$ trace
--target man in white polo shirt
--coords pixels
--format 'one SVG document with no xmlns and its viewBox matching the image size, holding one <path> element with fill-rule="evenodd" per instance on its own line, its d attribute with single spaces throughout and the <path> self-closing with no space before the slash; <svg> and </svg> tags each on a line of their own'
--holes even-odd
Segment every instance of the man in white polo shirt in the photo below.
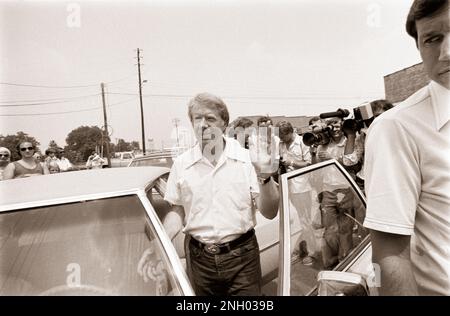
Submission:
<svg viewBox="0 0 450 316">
<path fill-rule="evenodd" d="M 381 295 L 450 295 L 450 95 L 450 16 L 448 0 L 416 0 L 412 6 L 407 21 L 407 31 L 415 40 L 431 83 L 414 94 L 401 104 L 384 113 L 372 123 L 368 133 L 366 144 L 365 167 L 367 202 L 367 212 L 364 225 L 370 229 L 373 249 L 373 261 L 381 266 Z"/>
<path fill-rule="evenodd" d="M 166 187 L 165 200 L 172 204 L 172 208 L 164 220 L 164 226 L 170 238 L 174 237 L 184 225 L 183 232 L 189 236 L 187 263 L 191 282 L 197 295 L 261 295 L 261 270 L 258 245 L 254 231 L 256 207 L 267 218 L 274 218 L 278 210 L 279 197 L 277 188 L 270 175 L 278 170 L 278 162 L 271 165 L 269 154 L 251 152 L 240 145 L 235 139 L 224 137 L 224 132 L 230 119 L 226 105 L 219 97 L 206 93 L 195 96 L 189 103 L 189 115 L 198 143 L 192 148 L 175 159 Z M 138 270 L 141 274 L 148 270 L 141 259 Z"/>
</svg>

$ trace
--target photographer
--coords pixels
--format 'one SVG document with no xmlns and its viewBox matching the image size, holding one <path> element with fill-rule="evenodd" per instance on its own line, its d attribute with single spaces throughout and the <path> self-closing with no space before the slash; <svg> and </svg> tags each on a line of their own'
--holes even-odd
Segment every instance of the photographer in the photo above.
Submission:
<svg viewBox="0 0 450 316">
<path fill-rule="evenodd" d="M 325 229 L 323 234 L 322 253 L 323 264 L 326 269 L 331 269 L 334 265 L 347 256 L 353 247 L 353 240 L 352 236 L 354 221 L 344 214 L 344 212 L 352 214 L 357 206 L 354 200 L 353 194 L 342 181 L 342 177 L 337 173 L 331 172 L 327 172 L 322 175 L 322 187 L 323 191 L 319 193 L 320 206 L 322 217 L 322 223 Z M 353 167 L 357 164 L 345 155 L 345 148 L 347 139 L 342 131 L 343 117 L 350 113 L 345 110 L 339 110 L 335 113 L 340 116 L 329 117 L 322 120 L 326 123 L 326 127 L 320 127 L 321 133 L 316 135 L 316 142 L 320 140 L 320 143 L 317 148 L 317 154 L 311 153 L 311 158 L 313 163 L 325 161 L 334 158 L 347 169 L 351 171 Z M 343 211 L 339 204 L 338 194 L 344 195 L 346 200 L 352 201 L 352 205 Z"/>
<path fill-rule="evenodd" d="M 100 157 L 98 153 L 95 150 L 88 158 L 87 162 L 86 163 L 86 168 L 89 169 L 101 169 L 103 164 L 105 161 L 104 159 Z"/>
<path fill-rule="evenodd" d="M 326 129 L 326 123 L 318 116 L 313 116 L 309 121 L 308 125 L 309 125 L 312 132 L 323 130 L 325 127 Z M 311 163 L 316 163 L 317 161 L 316 157 L 318 144 L 314 143 L 313 143 L 309 145 L 309 149 L 312 159 Z M 329 142 L 327 141 L 323 143 Z"/>
<path fill-rule="evenodd" d="M 363 169 L 365 139 L 367 130 L 373 120 L 381 114 L 389 109 L 394 108 L 392 104 L 385 100 L 381 99 L 370 102 L 370 105 L 373 116 L 369 119 L 349 126 L 351 124 L 343 124 L 343 129 L 344 133 L 347 138 L 344 154 L 344 163 L 354 162 L 355 163 L 361 163 L 361 170 L 356 174 L 356 178 L 355 180 L 362 192 L 364 193 L 364 167 Z"/>
</svg>

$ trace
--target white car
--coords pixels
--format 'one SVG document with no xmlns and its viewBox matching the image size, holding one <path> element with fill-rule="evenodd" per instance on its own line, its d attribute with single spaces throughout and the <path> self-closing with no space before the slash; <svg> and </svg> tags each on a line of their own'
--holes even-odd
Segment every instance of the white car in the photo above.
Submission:
<svg viewBox="0 0 450 316">
<path fill-rule="evenodd" d="M 137 167 L 92 170 L 0 181 L 0 295 L 195 295 L 185 270 L 183 242 L 185 236 L 180 232 L 172 244 L 162 227 L 162 221 L 170 207 L 163 199 L 169 169 L 157 167 Z M 299 257 L 294 248 L 301 229 L 295 214 L 290 211 L 288 186 L 291 179 L 327 168 L 339 168 L 334 160 L 325 164 L 313 166 L 283 175 L 281 183 L 282 205 L 279 216 L 272 220 L 265 219 L 257 212 L 256 234 L 260 245 L 263 280 L 263 293 L 267 295 L 304 295 L 317 294 L 318 276 L 322 268 L 318 261 L 309 266 L 299 264 Z M 355 272 L 368 278 L 367 268 L 370 263 L 370 244 L 366 236 L 333 269 Z M 160 278 L 146 282 L 137 271 L 138 263 L 145 250 L 154 244 L 153 255 L 160 260 Z M 344 178 L 348 176 L 342 168 Z"/>
</svg>

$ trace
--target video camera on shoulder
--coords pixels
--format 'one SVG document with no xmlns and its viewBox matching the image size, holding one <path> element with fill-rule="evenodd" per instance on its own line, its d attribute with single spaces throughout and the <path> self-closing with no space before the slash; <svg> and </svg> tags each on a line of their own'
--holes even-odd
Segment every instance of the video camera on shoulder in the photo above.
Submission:
<svg viewBox="0 0 450 316">
<path fill-rule="evenodd" d="M 311 132 L 308 132 L 303 135 L 303 143 L 307 146 L 313 146 L 324 145 L 328 144 L 331 138 L 330 134 L 333 130 L 333 126 L 324 123 L 319 126 L 314 127 Z M 324 119 L 334 117 L 338 117 L 342 118 L 346 117 L 350 114 L 348 110 L 343 109 L 339 109 L 334 112 L 329 112 L 323 113 L 319 115 L 320 119 Z"/>
<path fill-rule="evenodd" d="M 347 109 L 339 109 L 333 112 L 327 112 L 319 115 L 320 119 L 325 119 L 335 117 L 339 117 L 343 119 L 342 130 L 346 133 L 349 131 L 359 132 L 364 128 L 368 128 L 374 119 L 374 115 L 371 103 L 370 102 L 366 102 L 359 106 L 354 108 L 353 109 L 353 118 L 345 119 L 350 113 Z M 331 125 L 323 124 L 319 127 L 313 128 L 311 132 L 308 132 L 303 135 L 303 143 L 308 146 L 326 145 L 331 139 L 330 133 L 333 129 Z"/>
<path fill-rule="evenodd" d="M 360 132 L 364 128 L 368 128 L 374 119 L 373 109 L 372 108 L 371 103 L 367 102 L 353 109 L 354 118 L 350 119 L 344 120 L 343 125 L 343 130 L 351 130 L 356 132 Z"/>
</svg>

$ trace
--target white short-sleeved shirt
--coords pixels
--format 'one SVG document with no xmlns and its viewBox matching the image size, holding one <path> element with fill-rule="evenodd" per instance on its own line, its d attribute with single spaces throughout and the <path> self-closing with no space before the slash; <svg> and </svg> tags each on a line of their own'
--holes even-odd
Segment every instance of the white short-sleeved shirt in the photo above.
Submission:
<svg viewBox="0 0 450 316">
<path fill-rule="evenodd" d="M 309 147 L 304 144 L 301 137 L 295 133 L 295 137 L 293 142 L 287 147 L 284 142 L 280 142 L 280 155 L 283 156 L 289 153 L 306 162 L 311 163 L 311 157 Z M 289 191 L 292 193 L 298 193 L 309 192 L 311 189 L 310 178 L 308 174 L 289 180 Z M 287 173 L 296 169 L 290 166 L 286 168 Z"/>
<path fill-rule="evenodd" d="M 402 235 L 411 235 L 411 257 L 415 276 L 421 295 L 450 295 L 450 122 L 450 91 L 432 81 L 428 86 L 421 89 L 401 104 L 384 113 L 373 122 L 368 132 L 365 150 L 365 182 L 367 197 L 367 211 L 364 226 L 373 230 Z"/>
<path fill-rule="evenodd" d="M 259 189 L 256 172 L 251 162 L 249 151 L 241 146 L 236 140 L 224 137 L 227 146 L 215 167 L 204 157 L 198 144 L 175 159 L 167 184 L 165 200 L 172 204 L 183 206 L 186 214 L 186 222 L 183 232 L 189 234 L 199 241 L 206 243 L 220 243 L 227 242 L 248 231 L 256 225 L 255 210 L 253 200 L 259 193 Z"/>
<path fill-rule="evenodd" d="M 67 171 L 68 169 L 73 168 L 73 166 L 69 160 L 69 159 L 63 157 L 57 161 L 57 163 L 61 172 Z"/>
<path fill-rule="evenodd" d="M 333 191 L 335 189 L 348 187 L 348 182 L 337 169 L 333 168 L 325 168 L 320 171 L 323 185 L 323 190 Z M 335 159 L 343 166 L 343 160 L 345 148 L 346 141 L 346 137 L 342 136 L 341 140 L 337 143 L 330 139 L 330 142 L 326 145 L 319 145 L 317 149 L 317 156 L 319 156 L 319 152 L 326 152 L 331 157 Z M 319 158 L 318 161 L 324 161 Z"/>
</svg>

